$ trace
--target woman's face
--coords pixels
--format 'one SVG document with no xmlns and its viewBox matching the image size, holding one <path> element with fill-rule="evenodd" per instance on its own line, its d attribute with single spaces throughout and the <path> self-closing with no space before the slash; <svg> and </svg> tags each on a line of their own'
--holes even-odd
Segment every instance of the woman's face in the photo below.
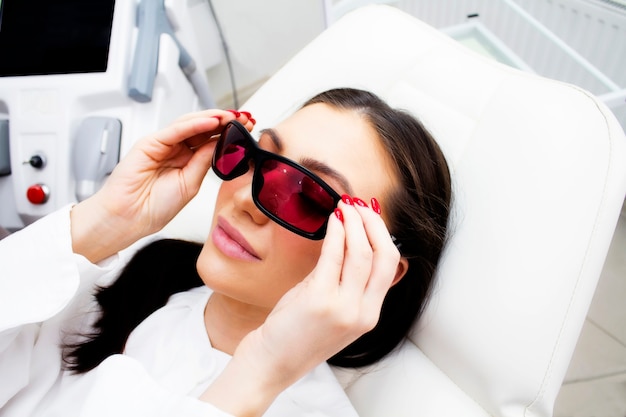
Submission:
<svg viewBox="0 0 626 417">
<path fill-rule="evenodd" d="M 254 204 L 251 193 L 252 168 L 247 174 L 222 184 L 218 194 L 210 235 L 198 259 L 198 271 L 205 284 L 216 292 L 243 303 L 270 311 L 283 294 L 309 274 L 316 264 L 320 254 L 322 242 L 307 239 L 289 231 L 267 218 Z M 338 193 L 358 197 L 367 202 L 374 196 L 379 200 L 384 211 L 386 197 L 394 181 L 394 175 L 388 157 L 372 127 L 355 112 L 337 110 L 322 103 L 305 107 L 272 129 L 273 134 L 263 133 L 259 141 L 260 148 L 280 154 L 305 166 L 322 178 Z"/>
</svg>

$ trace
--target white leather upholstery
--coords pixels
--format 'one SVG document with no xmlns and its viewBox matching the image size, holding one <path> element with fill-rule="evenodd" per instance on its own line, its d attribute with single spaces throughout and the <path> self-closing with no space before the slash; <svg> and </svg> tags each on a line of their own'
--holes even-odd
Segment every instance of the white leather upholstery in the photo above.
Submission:
<svg viewBox="0 0 626 417">
<path fill-rule="evenodd" d="M 506 67 L 475 54 L 415 18 L 387 6 L 369 6 L 350 13 L 306 47 L 256 93 L 244 106 L 258 121 L 257 130 L 272 125 L 292 112 L 306 99 L 324 89 L 339 86 L 364 88 L 375 92 L 395 106 L 409 110 L 422 119 L 441 144 L 453 170 L 455 198 L 451 240 L 444 255 L 432 301 L 405 345 L 385 361 L 366 371 L 337 371 L 361 416 L 549 416 L 566 371 L 597 282 L 626 191 L 626 142 L 622 129 L 604 105 L 579 88 Z M 202 192 L 167 228 L 178 236 L 204 241 L 207 232 L 216 180 L 211 173 Z"/>
</svg>

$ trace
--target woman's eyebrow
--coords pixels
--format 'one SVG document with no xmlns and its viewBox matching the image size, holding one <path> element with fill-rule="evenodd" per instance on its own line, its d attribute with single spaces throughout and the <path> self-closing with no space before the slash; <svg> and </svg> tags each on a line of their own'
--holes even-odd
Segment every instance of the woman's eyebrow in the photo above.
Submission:
<svg viewBox="0 0 626 417">
<path fill-rule="evenodd" d="M 297 162 L 303 166 L 312 171 L 329 177 L 336 181 L 344 191 L 350 195 L 353 195 L 353 191 L 349 182 L 345 176 L 328 165 L 318 160 L 306 157 Z M 275 130 L 270 128 L 260 130 L 261 135 L 267 134 L 272 141 L 275 147 L 279 152 L 283 150 L 283 141 Z"/>
<path fill-rule="evenodd" d="M 273 129 L 269 128 L 267 128 L 260 131 L 260 134 L 263 135 L 267 134 L 269 136 L 278 152 L 283 150 L 283 143 L 277 132 Z"/>
</svg>

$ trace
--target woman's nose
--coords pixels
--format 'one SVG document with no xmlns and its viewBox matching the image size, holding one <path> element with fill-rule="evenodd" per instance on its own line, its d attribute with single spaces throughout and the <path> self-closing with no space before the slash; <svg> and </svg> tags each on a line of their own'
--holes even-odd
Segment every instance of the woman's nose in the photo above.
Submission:
<svg viewBox="0 0 626 417">
<path fill-rule="evenodd" d="M 266 223 L 270 220 L 266 215 L 261 212 L 254 202 L 252 194 L 252 183 L 253 177 L 252 170 L 251 170 L 238 179 L 237 187 L 233 195 L 233 200 L 236 208 L 247 214 L 251 218 L 254 223 L 261 225 Z"/>
</svg>

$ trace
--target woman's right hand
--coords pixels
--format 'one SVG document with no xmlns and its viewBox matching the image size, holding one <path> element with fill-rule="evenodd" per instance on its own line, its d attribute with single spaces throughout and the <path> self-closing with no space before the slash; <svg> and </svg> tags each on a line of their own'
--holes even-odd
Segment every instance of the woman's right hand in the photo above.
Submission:
<svg viewBox="0 0 626 417">
<path fill-rule="evenodd" d="M 97 262 L 123 249 L 141 238 L 162 229 L 196 194 L 210 166 L 215 143 L 211 138 L 219 133 L 229 121 L 236 119 L 250 130 L 254 124 L 248 113 L 218 110 L 207 110 L 183 116 L 167 127 L 138 141 L 116 167 L 101 189 L 96 194 L 75 206 L 71 211 L 72 244 L 75 252 L 83 255 L 93 262 Z"/>
</svg>

